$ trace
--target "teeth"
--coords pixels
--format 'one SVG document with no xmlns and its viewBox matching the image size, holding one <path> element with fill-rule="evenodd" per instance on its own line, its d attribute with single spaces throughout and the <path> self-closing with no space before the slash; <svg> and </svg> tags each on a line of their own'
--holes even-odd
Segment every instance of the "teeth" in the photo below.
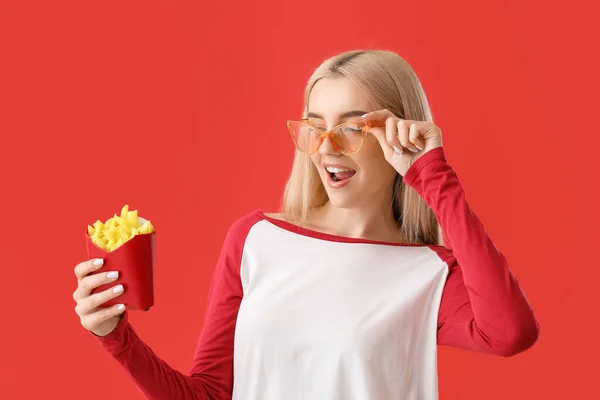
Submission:
<svg viewBox="0 0 600 400">
<path fill-rule="evenodd" d="M 326 171 L 330 173 L 337 173 L 346 171 L 350 171 L 351 170 L 345 169 L 343 169 L 331 167 L 326 167 Z"/>
</svg>

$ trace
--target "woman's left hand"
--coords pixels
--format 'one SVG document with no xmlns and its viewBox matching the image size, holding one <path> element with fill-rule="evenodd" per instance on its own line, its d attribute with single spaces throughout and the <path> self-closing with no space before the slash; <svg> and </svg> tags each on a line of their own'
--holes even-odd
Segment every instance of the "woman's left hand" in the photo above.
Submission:
<svg viewBox="0 0 600 400">
<path fill-rule="evenodd" d="M 391 111 L 384 109 L 365 114 L 362 118 L 365 120 L 374 120 L 385 121 L 387 127 L 383 128 L 371 128 L 370 130 L 378 140 L 381 146 L 386 159 L 403 177 L 411 165 L 420 157 L 429 151 L 438 147 L 442 147 L 442 133 L 439 127 L 430 122 L 406 120 L 398 118 Z"/>
</svg>

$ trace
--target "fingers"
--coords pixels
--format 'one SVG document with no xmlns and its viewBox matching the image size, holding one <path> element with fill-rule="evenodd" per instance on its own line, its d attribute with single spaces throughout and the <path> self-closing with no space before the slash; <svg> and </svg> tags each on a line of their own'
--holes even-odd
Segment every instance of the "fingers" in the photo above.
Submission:
<svg viewBox="0 0 600 400">
<path fill-rule="evenodd" d="M 79 280 L 78 286 L 76 290 L 73 294 L 74 301 L 78 301 L 88 297 L 93 290 L 94 289 L 102 285 L 115 281 L 119 276 L 118 271 L 110 271 L 105 273 L 99 273 L 86 276 Z"/>
<path fill-rule="evenodd" d="M 118 271 L 111 271 L 99 273 L 92 273 L 103 267 L 103 259 L 92 259 L 81 263 L 76 266 L 74 270 L 78 280 L 78 286 L 73 294 L 73 298 L 77 303 L 75 307 L 75 311 L 80 318 L 82 326 L 88 330 L 94 332 L 108 332 L 115 328 L 112 326 L 108 331 L 106 326 L 110 325 L 107 321 L 121 314 L 125 311 L 125 304 L 118 304 L 108 307 L 100 307 L 105 303 L 123 294 L 124 290 L 124 285 L 117 285 L 98 293 L 90 294 L 94 289 L 106 284 L 113 282 L 119 277 Z"/>
<path fill-rule="evenodd" d="M 417 123 L 412 123 L 409 129 L 409 137 L 408 135 L 409 142 L 414 144 L 415 148 L 420 151 L 421 150 L 423 150 L 424 146 L 425 146 L 423 141 L 421 140 L 420 135 L 420 131 L 419 127 Z"/>
<path fill-rule="evenodd" d="M 79 280 L 86 276 L 92 272 L 97 270 L 101 268 L 103 264 L 103 259 L 93 259 L 82 262 L 75 267 L 74 272 L 78 279 Z"/>
<path fill-rule="evenodd" d="M 81 317 L 91 312 L 106 302 L 119 296 L 125 291 L 123 285 L 117 285 L 113 287 L 98 293 L 93 294 L 89 296 L 82 298 L 77 301 L 77 305 L 75 308 L 76 313 Z"/>
<path fill-rule="evenodd" d="M 386 133 L 387 129 L 381 128 L 373 128 L 368 131 L 378 140 L 378 141 L 383 151 L 384 156 L 386 160 L 390 160 L 394 152 L 394 150 L 389 144 L 387 140 Z"/>
<path fill-rule="evenodd" d="M 418 125 L 412 121 L 402 120 L 397 121 L 397 129 L 398 133 L 397 136 L 400 143 L 403 147 L 415 153 L 419 151 L 419 150 L 413 143 L 411 139 L 411 131 L 413 132 L 412 134 L 413 138 L 419 135 Z"/>
<path fill-rule="evenodd" d="M 104 322 L 111 318 L 123 313 L 125 311 L 125 307 L 123 304 L 119 304 L 109 307 L 100 309 L 91 313 L 87 313 L 80 317 L 80 322 L 84 328 L 90 331 L 94 331 Z"/>
<path fill-rule="evenodd" d="M 386 140 L 389 146 L 393 148 L 398 154 L 403 154 L 403 150 L 400 146 L 402 145 L 398 139 L 398 128 L 397 119 L 394 117 L 390 117 L 386 119 Z"/>
<path fill-rule="evenodd" d="M 387 144 L 398 154 L 402 154 L 406 148 L 412 152 L 416 153 L 424 148 L 424 144 L 420 137 L 419 122 L 415 121 L 400 119 L 389 110 L 384 109 L 365 114 L 361 117 L 366 120 L 377 120 L 386 122 L 385 137 Z M 377 128 L 371 128 L 371 132 L 377 136 L 378 133 Z"/>
</svg>

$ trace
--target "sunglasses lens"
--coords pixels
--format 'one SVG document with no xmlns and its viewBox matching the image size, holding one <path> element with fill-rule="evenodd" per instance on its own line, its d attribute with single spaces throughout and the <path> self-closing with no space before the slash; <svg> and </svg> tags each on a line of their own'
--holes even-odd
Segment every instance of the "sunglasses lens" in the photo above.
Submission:
<svg viewBox="0 0 600 400">
<path fill-rule="evenodd" d="M 362 146 L 364 138 L 364 133 L 360 125 L 355 123 L 347 123 L 337 127 L 332 133 L 331 139 L 333 146 L 344 154 L 353 154 L 359 151 Z M 290 122 L 289 129 L 295 144 L 300 151 L 310 154 L 314 153 L 318 148 L 321 141 L 321 132 L 309 125 L 299 122 Z"/>
<path fill-rule="evenodd" d="M 334 133 L 333 139 L 337 147 L 345 153 L 354 153 L 358 151 L 361 147 L 363 143 L 364 134 L 361 128 L 358 124 L 350 124 L 345 124 L 339 127 Z"/>
<path fill-rule="evenodd" d="M 319 142 L 320 133 L 316 130 L 307 125 L 302 124 L 298 123 L 291 123 L 289 127 L 290 132 L 295 143 L 299 150 L 306 153 L 313 153 L 318 148 Z"/>
</svg>

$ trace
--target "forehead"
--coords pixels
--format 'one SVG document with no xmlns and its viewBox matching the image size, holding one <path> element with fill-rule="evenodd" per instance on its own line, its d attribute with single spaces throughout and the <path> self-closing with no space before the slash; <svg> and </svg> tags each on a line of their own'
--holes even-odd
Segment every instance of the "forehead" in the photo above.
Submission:
<svg viewBox="0 0 600 400">
<path fill-rule="evenodd" d="M 352 110 L 363 110 L 366 112 L 371 111 L 372 107 L 368 99 L 360 88 L 347 78 L 325 78 L 320 80 L 314 85 L 309 97 L 308 108 L 308 112 L 314 113 L 322 116 L 326 119 L 337 119 L 339 115 Z"/>
</svg>

